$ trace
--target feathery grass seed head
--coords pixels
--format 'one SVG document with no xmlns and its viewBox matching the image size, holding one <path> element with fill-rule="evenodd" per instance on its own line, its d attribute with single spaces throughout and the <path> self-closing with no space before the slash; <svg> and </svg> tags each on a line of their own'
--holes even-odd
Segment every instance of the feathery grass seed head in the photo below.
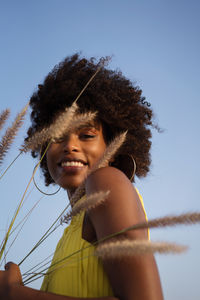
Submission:
<svg viewBox="0 0 200 300">
<path fill-rule="evenodd" d="M 148 240 L 130 240 L 126 239 L 122 240 L 120 239 L 118 240 L 109 242 L 105 242 L 99 245 L 94 253 L 98 256 L 105 259 L 113 258 L 117 258 L 130 256 L 137 255 L 142 255 L 150 253 L 156 253 L 156 252 L 161 254 L 174 253 L 181 253 L 187 250 L 187 246 L 178 245 L 173 243 L 161 242 L 152 242 Z"/>
<path fill-rule="evenodd" d="M 7 153 L 13 141 L 17 134 L 20 127 L 22 126 L 24 119 L 26 113 L 28 108 L 28 105 L 26 105 L 22 110 L 16 117 L 11 127 L 8 128 L 5 133 L 0 143 L 0 164 L 2 163 L 3 159 Z"/>
<path fill-rule="evenodd" d="M 5 122 L 9 116 L 10 112 L 10 111 L 11 110 L 7 109 L 3 111 L 2 112 L 0 115 L 0 131 L 3 127 Z"/>
</svg>

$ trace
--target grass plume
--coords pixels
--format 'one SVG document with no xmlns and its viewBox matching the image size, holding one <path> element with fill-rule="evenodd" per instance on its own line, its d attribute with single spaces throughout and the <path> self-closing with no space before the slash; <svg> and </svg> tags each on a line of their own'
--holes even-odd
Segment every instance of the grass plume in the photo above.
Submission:
<svg viewBox="0 0 200 300">
<path fill-rule="evenodd" d="M 26 105 L 22 110 L 16 117 L 11 127 L 8 128 L 5 133 L 0 143 L 0 164 L 1 164 L 11 145 L 20 127 L 22 126 L 24 119 L 26 113 L 28 108 L 28 105 Z"/>
<path fill-rule="evenodd" d="M 78 107 L 75 103 L 68 109 L 67 109 L 58 116 L 54 123 L 47 128 L 43 128 L 42 130 L 37 132 L 22 145 L 20 150 L 24 152 L 26 152 L 30 150 L 35 151 L 39 151 L 42 145 L 46 144 L 51 139 L 53 143 L 62 139 L 70 132 L 77 129 L 82 126 L 86 125 L 96 118 L 96 112 L 91 112 L 80 114 L 76 114 L 76 109 L 77 111 Z"/>
<path fill-rule="evenodd" d="M 173 253 L 181 253 L 187 250 L 187 247 L 182 245 L 178 245 L 174 243 L 160 242 L 152 242 L 148 240 L 134 240 L 126 239 L 122 240 L 121 239 L 113 241 L 112 241 L 100 244 L 95 251 L 95 254 L 99 257 L 104 258 L 102 259 L 117 258 L 126 257 L 136 255 L 142 255 L 150 253 L 158 253 L 162 254 Z"/>
<path fill-rule="evenodd" d="M 172 216 L 166 216 L 161 218 L 157 218 L 150 220 L 146 222 L 139 223 L 129 227 L 130 228 L 126 228 L 126 232 L 128 230 L 138 229 L 153 228 L 159 228 L 163 227 L 181 225 L 181 224 L 188 225 L 193 224 L 200 223 L 200 214 L 199 212 L 195 212 L 193 213 L 188 213 Z"/>
<path fill-rule="evenodd" d="M 99 168 L 107 166 L 112 158 L 114 158 L 115 155 L 119 149 L 125 141 L 127 133 L 127 131 L 124 132 L 116 136 L 110 143 L 106 149 L 103 155 L 95 166 L 94 166 L 92 171 L 94 171 L 98 169 Z"/>
<path fill-rule="evenodd" d="M 10 112 L 10 111 L 11 110 L 7 109 L 3 111 L 2 112 L 0 115 L 0 130 L 3 128 L 4 124 L 9 116 Z"/>
<path fill-rule="evenodd" d="M 72 217 L 77 215 L 84 211 L 88 211 L 103 203 L 107 197 L 109 195 L 110 191 L 105 191 L 107 192 L 101 191 L 100 192 L 94 193 L 86 197 L 75 203 L 75 204 L 72 208 L 71 212 L 70 212 L 65 216 L 64 216 L 62 221 L 67 224 Z"/>
</svg>

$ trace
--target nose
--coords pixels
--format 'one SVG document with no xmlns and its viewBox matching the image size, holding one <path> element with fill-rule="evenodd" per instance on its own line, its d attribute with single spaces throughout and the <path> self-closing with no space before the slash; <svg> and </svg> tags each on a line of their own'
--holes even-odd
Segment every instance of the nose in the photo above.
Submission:
<svg viewBox="0 0 200 300">
<path fill-rule="evenodd" d="M 69 134 L 65 139 L 63 142 L 63 151 L 67 153 L 75 152 L 79 152 L 79 144 L 78 139 L 75 134 Z"/>
</svg>

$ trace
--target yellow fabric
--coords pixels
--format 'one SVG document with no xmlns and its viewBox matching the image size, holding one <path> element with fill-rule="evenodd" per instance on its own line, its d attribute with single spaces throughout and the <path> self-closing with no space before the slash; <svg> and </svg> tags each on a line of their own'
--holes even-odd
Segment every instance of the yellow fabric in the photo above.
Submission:
<svg viewBox="0 0 200 300">
<path fill-rule="evenodd" d="M 54 255 L 51 265 L 48 271 L 49 274 L 45 276 L 44 280 L 41 287 L 41 291 L 51 292 L 57 294 L 74 297 L 83 297 L 87 298 L 94 297 L 104 297 L 113 295 L 112 289 L 105 272 L 101 261 L 97 257 L 93 255 L 95 247 L 82 238 L 82 227 L 84 216 L 84 211 L 82 213 L 72 218 L 71 223 L 64 231 L 64 233 L 57 246 Z M 138 192 L 143 208 L 143 201 L 141 196 Z M 85 199 L 83 198 L 78 201 L 82 201 Z"/>
</svg>

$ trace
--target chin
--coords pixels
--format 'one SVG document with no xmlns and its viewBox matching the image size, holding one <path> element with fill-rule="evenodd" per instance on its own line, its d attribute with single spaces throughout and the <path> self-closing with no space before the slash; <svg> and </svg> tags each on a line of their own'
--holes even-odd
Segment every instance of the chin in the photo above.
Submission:
<svg viewBox="0 0 200 300">
<path fill-rule="evenodd" d="M 59 184 L 63 189 L 68 190 L 74 190 L 78 188 L 83 182 L 85 180 L 79 180 L 81 181 L 76 181 L 68 182 L 70 181 L 66 182 L 60 182 Z"/>
</svg>

